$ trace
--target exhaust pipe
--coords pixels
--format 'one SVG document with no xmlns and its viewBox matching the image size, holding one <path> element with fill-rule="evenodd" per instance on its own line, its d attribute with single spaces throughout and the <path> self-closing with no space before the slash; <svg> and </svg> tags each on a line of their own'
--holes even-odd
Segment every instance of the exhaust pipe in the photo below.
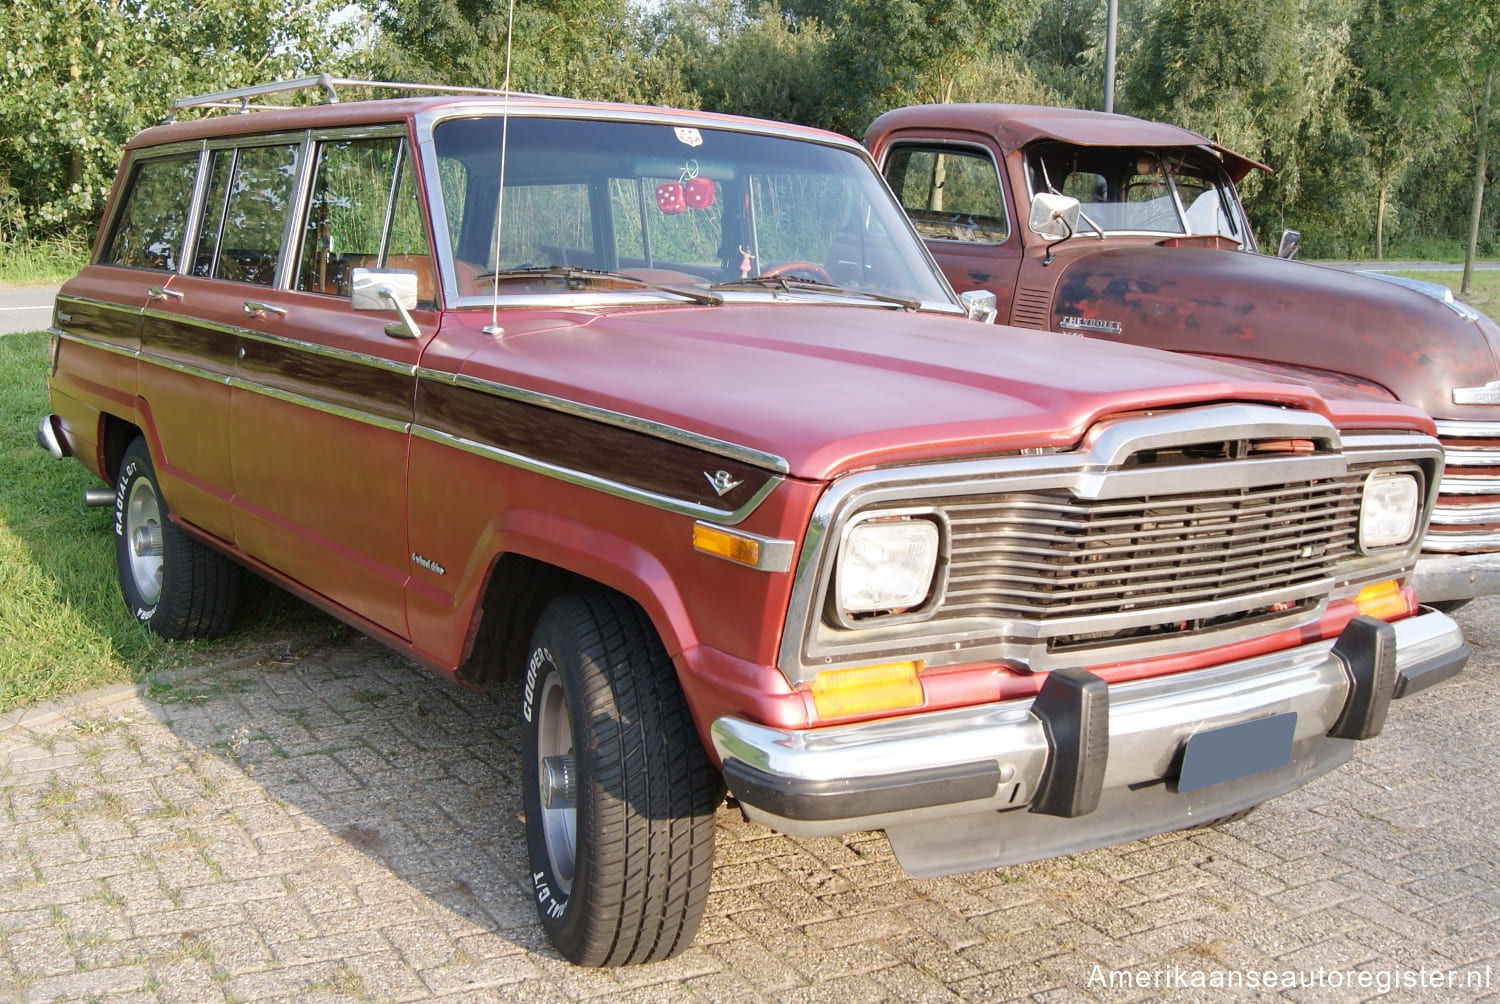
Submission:
<svg viewBox="0 0 1500 1004">
<path fill-rule="evenodd" d="M 111 507 L 115 504 L 116 496 L 115 489 L 107 487 L 87 488 L 84 493 L 84 504 L 88 507 Z"/>
<path fill-rule="evenodd" d="M 64 459 L 70 454 L 58 432 L 56 415 L 48 415 L 42 421 L 37 431 L 37 441 L 40 446 L 56 459 Z"/>
</svg>

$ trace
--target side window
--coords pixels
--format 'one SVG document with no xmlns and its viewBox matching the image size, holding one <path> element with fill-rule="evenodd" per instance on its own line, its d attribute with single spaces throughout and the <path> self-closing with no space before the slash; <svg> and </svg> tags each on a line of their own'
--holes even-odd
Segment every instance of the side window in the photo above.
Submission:
<svg viewBox="0 0 1500 1004">
<path fill-rule="evenodd" d="M 924 237 L 983 243 L 1001 243 L 1009 238 L 1009 223 L 997 168 L 989 155 L 981 151 L 961 148 L 921 148 L 899 147 L 891 152 L 885 168 L 888 179 L 919 233 Z"/>
<path fill-rule="evenodd" d="M 215 274 L 216 256 L 220 232 L 222 228 L 229 178 L 234 159 L 234 149 L 220 149 L 211 152 L 209 189 L 204 203 L 199 231 L 198 244 L 192 267 L 192 275 L 200 277 L 209 277 Z"/>
<path fill-rule="evenodd" d="M 177 270 L 186 228 L 189 205 L 193 192 L 199 159 L 197 153 L 139 162 L 133 169 L 123 203 L 99 263 L 169 272 Z"/>
<path fill-rule="evenodd" d="M 212 277 L 269 286 L 273 283 L 280 252 L 283 229 L 295 179 L 298 147 L 292 145 L 241 148 L 237 153 L 228 190 L 220 239 L 211 272 Z"/>
<path fill-rule="evenodd" d="M 396 267 L 418 271 L 420 300 L 433 300 L 432 265 L 405 142 L 396 137 L 325 142 L 319 145 L 314 182 L 304 226 L 296 285 L 298 290 L 348 296 L 350 275 L 354 268 Z"/>
</svg>

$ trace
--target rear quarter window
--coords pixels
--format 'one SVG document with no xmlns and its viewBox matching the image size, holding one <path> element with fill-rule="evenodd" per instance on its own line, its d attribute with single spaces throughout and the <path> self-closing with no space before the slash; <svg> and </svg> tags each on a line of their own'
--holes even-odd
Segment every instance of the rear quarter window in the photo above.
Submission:
<svg viewBox="0 0 1500 1004">
<path fill-rule="evenodd" d="M 166 272 L 177 271 L 198 168 L 198 154 L 194 153 L 139 161 L 132 168 L 120 211 L 113 224 L 99 263 Z"/>
</svg>

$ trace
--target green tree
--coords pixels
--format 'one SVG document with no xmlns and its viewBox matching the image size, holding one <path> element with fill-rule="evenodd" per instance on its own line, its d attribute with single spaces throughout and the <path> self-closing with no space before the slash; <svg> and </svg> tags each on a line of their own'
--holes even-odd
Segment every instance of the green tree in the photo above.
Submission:
<svg viewBox="0 0 1500 1004">
<path fill-rule="evenodd" d="M 533 0 L 515 3 L 513 27 L 509 0 L 387 0 L 375 6 L 376 40 L 367 58 L 372 75 L 386 79 L 498 88 L 504 85 L 508 47 L 510 60 L 510 82 L 513 89 L 588 99 L 677 104 L 692 104 L 694 97 L 682 87 L 680 62 L 671 50 L 654 46 L 650 31 L 651 18 L 624 0 Z"/>
<path fill-rule="evenodd" d="M 1490 147 L 1496 142 L 1493 111 L 1497 73 L 1500 68 L 1500 9 L 1494 0 L 1439 0 L 1430 3 L 1405 0 L 1412 8 L 1413 15 L 1426 29 L 1432 75 L 1449 86 L 1467 120 L 1473 168 L 1465 262 L 1460 292 L 1468 294 L 1484 216 L 1484 203 Z"/>
<path fill-rule="evenodd" d="M 967 71 L 998 47 L 1013 45 L 1034 20 L 1038 0 L 852 0 L 835 5 L 827 25 L 833 32 L 827 53 L 824 125 L 859 136 L 877 114 L 902 104 L 951 100 Z"/>
<path fill-rule="evenodd" d="M 816 17 L 795 18 L 772 1 L 749 9 L 734 0 L 678 0 L 664 8 L 655 26 L 661 54 L 671 53 L 682 61 L 683 85 L 709 110 L 815 125 L 821 124 L 825 62 L 830 33 Z"/>
<path fill-rule="evenodd" d="M 94 224 L 115 173 L 122 145 L 134 132 L 165 117 L 172 98 L 333 68 L 336 50 L 357 25 L 334 16 L 344 5 L 338 0 L 44 0 L 9 0 L 0 10 L 0 163 L 0 235 L 47 236 Z"/>
<path fill-rule="evenodd" d="M 1297 217 L 1304 170 L 1321 143 L 1346 148 L 1349 134 L 1342 93 L 1351 73 L 1348 53 L 1350 26 L 1358 0 L 1269 0 L 1251 5 L 1240 0 L 1162 0 L 1146 9 L 1143 23 L 1133 35 L 1127 69 L 1122 73 L 1120 111 L 1184 125 L 1276 168 L 1270 180 L 1247 183 L 1246 196 L 1259 230 L 1274 229 Z"/>
</svg>

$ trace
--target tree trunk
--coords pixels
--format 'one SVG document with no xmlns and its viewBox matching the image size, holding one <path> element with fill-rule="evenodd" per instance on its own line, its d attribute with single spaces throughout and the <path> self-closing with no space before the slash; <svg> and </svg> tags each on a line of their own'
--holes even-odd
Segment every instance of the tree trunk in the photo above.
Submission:
<svg viewBox="0 0 1500 1004">
<path fill-rule="evenodd" d="M 1377 217 L 1375 257 L 1377 261 L 1384 259 L 1384 239 L 1383 234 L 1387 203 L 1387 184 L 1382 180 L 1379 187 Z"/>
<path fill-rule="evenodd" d="M 1460 295 L 1469 295 L 1481 221 L 1487 164 L 1488 131 L 1494 80 L 1494 69 L 1486 72 L 1477 132 L 1477 159 L 1471 224 L 1460 290 Z"/>
</svg>

